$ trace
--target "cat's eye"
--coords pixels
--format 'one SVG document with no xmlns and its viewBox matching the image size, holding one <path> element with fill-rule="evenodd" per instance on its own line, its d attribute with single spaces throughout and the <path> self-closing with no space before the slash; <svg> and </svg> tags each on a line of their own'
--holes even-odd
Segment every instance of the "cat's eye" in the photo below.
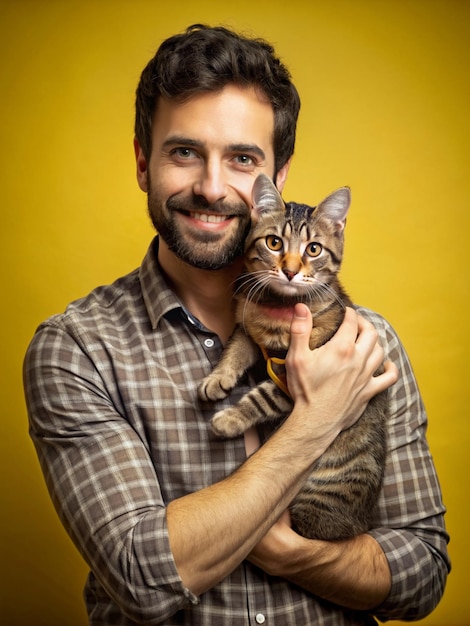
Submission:
<svg viewBox="0 0 470 626">
<path fill-rule="evenodd" d="M 321 253 L 323 248 L 322 248 L 321 244 L 320 244 L 316 242 L 312 242 L 307 245 L 305 250 L 308 256 L 313 257 L 313 258 L 318 257 Z"/>
<path fill-rule="evenodd" d="M 281 238 L 274 235 L 268 235 L 266 238 L 266 244 L 268 248 L 269 249 L 273 251 L 281 251 L 283 247 L 283 242 Z"/>
</svg>

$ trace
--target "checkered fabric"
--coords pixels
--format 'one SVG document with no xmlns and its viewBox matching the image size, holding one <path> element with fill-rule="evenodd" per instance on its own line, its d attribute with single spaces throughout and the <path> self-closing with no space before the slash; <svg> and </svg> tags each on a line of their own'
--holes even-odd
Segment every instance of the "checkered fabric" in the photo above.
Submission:
<svg viewBox="0 0 470 626">
<path fill-rule="evenodd" d="M 137 623 L 204 626 L 229 626 L 264 623 L 268 626 L 364 625 L 377 623 L 370 614 L 345 610 L 324 602 L 281 579 L 272 578 L 246 561 L 215 587 L 198 598 L 182 585 L 170 550 L 165 513 L 168 502 L 221 480 L 241 465 L 246 457 L 243 438 L 225 441 L 212 436 L 208 423 L 212 412 L 197 401 L 196 386 L 218 361 L 222 348 L 219 339 L 185 311 L 161 275 L 156 259 L 156 238 L 139 269 L 71 304 L 63 314 L 52 317 L 39 327 L 29 348 L 23 369 L 31 432 L 50 493 L 62 522 L 91 569 L 84 592 L 91 626 L 129 626 Z M 390 392 L 389 449 L 385 481 L 372 535 L 381 545 L 391 566 L 392 588 L 388 600 L 374 612 L 381 619 L 417 618 L 432 609 L 442 594 L 449 566 L 440 488 L 425 437 L 427 419 L 409 361 L 394 331 L 380 316 L 360 307 L 359 312 L 377 327 L 388 356 L 399 367 L 400 379 Z M 239 397 L 254 382 L 247 379 L 234 396 Z M 216 410 L 237 399 L 233 397 L 217 404 Z"/>
</svg>

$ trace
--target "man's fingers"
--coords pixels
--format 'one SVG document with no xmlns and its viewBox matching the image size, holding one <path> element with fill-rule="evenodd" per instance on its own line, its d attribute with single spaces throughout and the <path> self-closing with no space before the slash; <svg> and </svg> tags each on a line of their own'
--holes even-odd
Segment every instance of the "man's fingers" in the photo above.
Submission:
<svg viewBox="0 0 470 626">
<path fill-rule="evenodd" d="M 379 393 L 387 389 L 391 386 L 397 382 L 399 375 L 398 369 L 395 364 L 391 361 L 384 361 L 384 370 L 379 376 L 374 376 L 372 380 L 375 387 L 375 394 Z"/>
<path fill-rule="evenodd" d="M 360 327 L 361 319 L 355 310 L 350 307 L 346 307 L 343 321 L 336 332 L 331 341 L 344 346 L 350 346 L 354 344 L 360 331 Z"/>
<path fill-rule="evenodd" d="M 305 304 L 297 303 L 294 308 L 294 313 L 291 325 L 291 336 L 290 345 L 294 347 L 299 343 L 301 344 L 305 344 L 305 337 L 307 337 L 307 346 L 309 341 L 310 335 L 312 328 L 312 316 L 310 311 Z"/>
</svg>

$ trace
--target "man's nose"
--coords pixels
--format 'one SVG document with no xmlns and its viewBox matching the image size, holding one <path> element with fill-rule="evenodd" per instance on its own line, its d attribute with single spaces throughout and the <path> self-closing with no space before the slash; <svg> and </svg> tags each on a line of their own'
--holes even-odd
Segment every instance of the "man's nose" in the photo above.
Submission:
<svg viewBox="0 0 470 626">
<path fill-rule="evenodd" d="M 225 198 L 227 194 L 227 182 L 221 165 L 214 163 L 206 163 L 193 187 L 195 195 L 203 197 L 210 205 Z"/>
</svg>

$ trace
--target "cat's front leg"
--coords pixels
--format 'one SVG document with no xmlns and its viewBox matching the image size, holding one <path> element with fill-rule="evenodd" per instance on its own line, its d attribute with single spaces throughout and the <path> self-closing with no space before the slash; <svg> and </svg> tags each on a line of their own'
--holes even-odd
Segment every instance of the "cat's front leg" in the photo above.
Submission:
<svg viewBox="0 0 470 626">
<path fill-rule="evenodd" d="M 201 400 L 206 401 L 215 401 L 225 398 L 236 385 L 247 369 L 253 365 L 257 360 L 259 356 L 259 350 L 255 343 L 245 333 L 238 325 L 230 338 L 219 362 L 211 373 L 203 380 L 198 389 L 198 395 Z"/>
<path fill-rule="evenodd" d="M 265 380 L 252 389 L 240 399 L 236 405 L 217 412 L 211 420 L 211 426 L 214 433 L 220 436 L 230 438 L 240 435 L 254 425 L 269 421 L 278 422 L 289 413 L 292 407 L 292 401 L 270 380 Z"/>
</svg>

